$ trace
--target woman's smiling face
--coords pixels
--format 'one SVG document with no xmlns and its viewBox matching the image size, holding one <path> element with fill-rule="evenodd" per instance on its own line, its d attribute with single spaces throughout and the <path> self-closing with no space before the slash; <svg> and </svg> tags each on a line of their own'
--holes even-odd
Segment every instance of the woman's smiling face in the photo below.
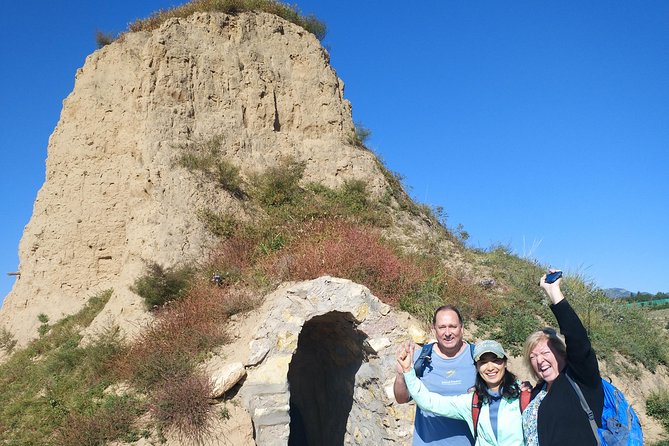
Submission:
<svg viewBox="0 0 669 446">
<path fill-rule="evenodd" d="M 550 384 L 556 379 L 564 365 L 564 358 L 553 350 L 549 344 L 548 339 L 545 339 L 538 342 L 529 355 L 530 362 L 537 376 L 539 377 L 549 384 Z"/>
<path fill-rule="evenodd" d="M 498 391 L 506 371 L 507 362 L 505 358 L 499 358 L 493 353 L 484 353 L 476 363 L 477 369 L 480 376 L 486 383 L 489 389 L 494 391 Z"/>
</svg>

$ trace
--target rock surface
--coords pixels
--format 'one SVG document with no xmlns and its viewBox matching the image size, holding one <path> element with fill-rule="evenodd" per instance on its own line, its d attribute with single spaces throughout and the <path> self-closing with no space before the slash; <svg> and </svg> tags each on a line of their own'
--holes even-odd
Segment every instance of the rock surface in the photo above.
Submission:
<svg viewBox="0 0 669 446">
<path fill-rule="evenodd" d="M 312 34 L 267 12 L 236 15 L 197 13 L 186 19 L 170 19 L 155 31 L 131 33 L 90 55 L 76 75 L 74 91 L 65 99 L 59 123 L 49 140 L 45 182 L 39 192 L 19 247 L 20 275 L 0 311 L 0 324 L 15 334 L 20 346 L 36 336 L 41 312 L 53 322 L 80 309 L 93 294 L 112 288 L 115 293 L 99 319 L 117 321 L 125 332 L 133 334 L 147 316 L 137 296 L 128 289 L 149 261 L 168 267 L 204 256 L 214 240 L 197 216 L 197 210 L 209 209 L 242 219 L 249 218 L 241 202 L 222 189 L 174 164 L 179 155 L 217 137 L 223 158 L 239 167 L 243 179 L 288 157 L 307 163 L 303 182 L 317 181 L 333 187 L 351 179 L 364 179 L 373 194 L 380 195 L 387 185 L 372 153 L 349 143 L 354 130 L 350 104 L 343 96 L 343 84 L 329 64 L 329 56 Z"/>
<path fill-rule="evenodd" d="M 392 391 L 395 374 L 395 349 L 411 332 L 424 339 L 429 339 L 424 326 L 405 312 L 393 310 L 373 296 L 367 288 L 347 280 L 325 276 L 314 280 L 285 285 L 264 298 L 262 306 L 245 315 L 229 328 L 237 334 L 235 342 L 222 347 L 216 355 L 229 363 L 246 362 L 247 376 L 229 405 L 237 405 L 247 412 L 237 421 L 252 427 L 255 440 L 247 444 L 270 445 L 287 445 L 289 437 L 308 438 L 310 444 L 330 445 L 411 444 L 414 404 L 395 404 Z M 233 433 L 220 430 L 212 444 L 224 444 L 221 439 Z"/>
</svg>

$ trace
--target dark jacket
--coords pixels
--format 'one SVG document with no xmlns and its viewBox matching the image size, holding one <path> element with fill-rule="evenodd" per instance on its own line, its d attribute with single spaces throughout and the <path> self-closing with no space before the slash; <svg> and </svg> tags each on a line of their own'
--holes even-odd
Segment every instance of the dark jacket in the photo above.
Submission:
<svg viewBox="0 0 669 446">
<path fill-rule="evenodd" d="M 540 405 L 538 413 L 537 429 L 540 446 L 585 446 L 596 445 L 596 440 L 586 414 L 582 408 L 578 397 L 571 385 L 564 375 L 566 373 L 579 385 L 595 417 L 597 423 L 601 428 L 601 418 L 604 401 L 604 396 L 599 369 L 595 352 L 592 348 L 586 330 L 568 301 L 564 300 L 550 307 L 557 320 L 561 332 L 565 337 L 567 349 L 567 361 L 566 366 L 554 382 Z M 540 382 L 531 393 L 533 398 L 544 385 Z"/>
</svg>

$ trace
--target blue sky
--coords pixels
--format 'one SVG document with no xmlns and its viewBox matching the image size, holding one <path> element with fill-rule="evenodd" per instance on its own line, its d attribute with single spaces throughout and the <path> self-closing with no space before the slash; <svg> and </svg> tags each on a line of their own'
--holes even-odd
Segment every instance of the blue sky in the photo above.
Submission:
<svg viewBox="0 0 669 446">
<path fill-rule="evenodd" d="M 602 288 L 616 287 L 650 292 L 669 291 L 669 174 L 669 1 L 630 2 L 609 0 L 577 1 L 475 1 L 430 0 L 421 2 L 297 0 L 303 13 L 314 13 L 329 26 L 324 44 L 330 52 L 332 65 L 346 85 L 345 96 L 352 102 L 354 119 L 373 132 L 368 144 L 392 170 L 402 174 L 412 196 L 422 203 L 443 206 L 451 228 L 461 224 L 470 235 L 469 245 L 483 249 L 501 243 L 517 253 L 586 277 Z M 59 2 L 8 2 L 0 19 L 0 84 L 5 86 L 0 105 L 0 149 L 2 153 L 0 241 L 0 300 L 8 293 L 15 279 L 4 274 L 18 268 L 18 243 L 45 175 L 46 146 L 59 118 L 63 100 L 73 88 L 75 72 L 95 48 L 95 31 L 120 32 L 133 20 L 182 2 L 163 0 L 97 2 L 78 0 Z"/>
</svg>

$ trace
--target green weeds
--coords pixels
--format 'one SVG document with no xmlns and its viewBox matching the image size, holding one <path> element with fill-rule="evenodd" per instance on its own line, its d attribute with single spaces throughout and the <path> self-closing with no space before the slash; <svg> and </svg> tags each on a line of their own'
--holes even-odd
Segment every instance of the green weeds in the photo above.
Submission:
<svg viewBox="0 0 669 446">
<path fill-rule="evenodd" d="M 239 168 L 223 158 L 223 154 L 222 147 L 223 141 L 221 137 L 215 137 L 207 141 L 198 143 L 190 147 L 184 147 L 176 160 L 177 165 L 186 169 L 191 172 L 199 172 L 207 178 L 215 182 L 218 186 L 227 191 L 234 197 L 238 199 L 246 199 L 246 194 L 243 188 L 243 182 L 240 176 Z"/>
<path fill-rule="evenodd" d="M 134 431 L 132 424 L 137 415 L 138 402 L 130 396 L 120 396 L 104 393 L 110 381 L 108 364 L 121 347 L 118 333 L 114 330 L 101 334 L 85 347 L 80 346 L 81 336 L 78 331 L 90 324 L 112 295 L 107 291 L 91 298 L 81 311 L 52 325 L 49 332 L 14 354 L 6 363 L 0 366 L 0 392 L 3 396 L 3 403 L 0 407 L 0 443 L 11 445 L 69 445 L 99 444 L 123 437 Z"/>
<path fill-rule="evenodd" d="M 12 333 L 3 326 L 0 330 L 0 349 L 4 351 L 7 354 L 11 354 L 13 351 L 17 343 L 17 341 Z"/>
<path fill-rule="evenodd" d="M 227 238 L 233 235 L 238 226 L 238 222 L 233 217 L 215 212 L 209 209 L 200 209 L 197 213 L 198 219 L 203 222 L 207 230 L 219 238 Z"/>
<path fill-rule="evenodd" d="M 662 424 L 666 431 L 669 431 L 669 392 L 666 390 L 661 390 L 650 395 L 646 402 L 646 410 L 649 415 L 657 419 Z"/>
</svg>

